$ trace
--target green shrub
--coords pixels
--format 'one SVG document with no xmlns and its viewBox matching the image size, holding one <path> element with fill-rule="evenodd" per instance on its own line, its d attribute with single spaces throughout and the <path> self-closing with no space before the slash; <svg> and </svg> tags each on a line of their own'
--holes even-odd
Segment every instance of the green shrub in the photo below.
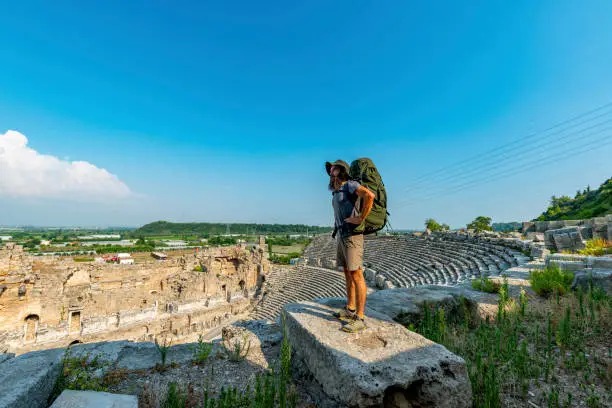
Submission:
<svg viewBox="0 0 612 408">
<path fill-rule="evenodd" d="M 65 353 L 62 360 L 60 372 L 56 380 L 53 390 L 49 399 L 49 403 L 52 403 L 61 393 L 64 389 L 77 390 L 108 391 L 108 385 L 105 380 L 106 376 L 102 376 L 98 375 L 97 371 L 110 365 L 108 362 L 100 360 L 99 356 L 90 359 L 89 354 L 78 357 L 72 355 L 69 347 Z"/>
<path fill-rule="evenodd" d="M 587 241 L 585 245 L 585 249 L 577 251 L 583 255 L 597 256 L 601 256 L 607 254 L 612 254 L 612 243 L 602 238 L 594 238 Z"/>
<path fill-rule="evenodd" d="M 198 342 L 194 348 L 193 355 L 193 361 L 197 364 L 201 364 L 205 362 L 208 358 L 213 348 L 213 343 L 204 342 L 202 335 L 199 335 Z"/>
<path fill-rule="evenodd" d="M 235 362 L 244 360 L 248 354 L 250 349 L 251 343 L 247 336 L 245 335 L 242 340 L 242 342 L 238 340 L 234 340 L 230 348 L 225 346 L 230 361 L 234 361 Z"/>
<path fill-rule="evenodd" d="M 531 271 L 529 279 L 532 288 L 538 295 L 547 297 L 554 293 L 563 295 L 569 291 L 574 277 L 574 274 L 570 272 L 561 270 L 558 265 L 553 264 L 540 271 Z"/>
<path fill-rule="evenodd" d="M 167 355 L 168 351 L 170 347 L 170 343 L 167 342 L 167 338 L 164 338 L 164 342 L 160 345 L 157 340 L 156 338 L 155 340 L 155 344 L 157 348 L 160 353 L 161 364 L 160 368 L 165 370 Z"/>
<path fill-rule="evenodd" d="M 203 270 L 202 266 L 198 264 L 199 265 L 196 265 L 193 269 L 193 271 L 198 272 L 203 272 Z"/>
<path fill-rule="evenodd" d="M 487 277 L 483 277 L 481 278 L 472 280 L 471 284 L 473 289 L 484 292 L 491 293 L 499 293 L 501 286 L 500 282 L 494 281 Z"/>
</svg>

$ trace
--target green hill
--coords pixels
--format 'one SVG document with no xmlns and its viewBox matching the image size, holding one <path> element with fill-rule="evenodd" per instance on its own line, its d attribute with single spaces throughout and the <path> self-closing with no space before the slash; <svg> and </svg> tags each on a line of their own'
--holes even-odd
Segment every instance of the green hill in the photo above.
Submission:
<svg viewBox="0 0 612 408">
<path fill-rule="evenodd" d="M 226 234 L 228 224 L 230 234 L 299 234 L 308 232 L 318 234 L 332 231 L 331 227 L 310 226 L 298 224 L 251 224 L 235 223 L 231 224 L 223 223 L 175 223 L 164 221 L 157 221 L 142 226 L 131 232 L 131 236 L 179 236 L 183 235 L 192 236 L 203 236 Z"/>
<path fill-rule="evenodd" d="M 538 217 L 535 221 L 569 220 L 576 219 L 584 219 L 612 214 L 612 177 L 603 183 L 597 190 L 590 190 L 590 188 L 577 192 L 574 198 L 566 196 L 557 197 L 553 196 L 551 199 L 551 203 L 547 210 Z"/>
</svg>

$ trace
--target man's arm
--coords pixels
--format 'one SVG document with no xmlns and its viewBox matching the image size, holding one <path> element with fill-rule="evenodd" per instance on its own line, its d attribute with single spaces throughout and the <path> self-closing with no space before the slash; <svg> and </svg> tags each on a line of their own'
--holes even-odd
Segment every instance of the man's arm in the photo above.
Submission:
<svg viewBox="0 0 612 408">
<path fill-rule="evenodd" d="M 355 192 L 361 199 L 362 203 L 361 216 L 350 217 L 345 219 L 345 222 L 356 224 L 360 224 L 366 219 L 370 212 L 372 208 L 375 194 L 367 188 L 363 186 L 359 186 Z"/>
</svg>

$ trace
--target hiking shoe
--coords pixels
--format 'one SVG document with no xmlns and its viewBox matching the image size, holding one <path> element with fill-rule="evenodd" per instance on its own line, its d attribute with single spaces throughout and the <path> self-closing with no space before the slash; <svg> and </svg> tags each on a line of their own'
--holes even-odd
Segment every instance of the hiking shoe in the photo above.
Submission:
<svg viewBox="0 0 612 408">
<path fill-rule="evenodd" d="M 356 316 L 355 311 L 350 311 L 346 306 L 339 311 L 333 313 L 334 317 L 335 317 L 342 321 L 348 322 L 354 318 Z"/>
<path fill-rule="evenodd" d="M 349 333 L 356 333 L 365 330 L 367 327 L 364 320 L 360 318 L 355 315 L 355 317 L 353 318 L 346 324 L 342 327 L 342 330 Z"/>
</svg>

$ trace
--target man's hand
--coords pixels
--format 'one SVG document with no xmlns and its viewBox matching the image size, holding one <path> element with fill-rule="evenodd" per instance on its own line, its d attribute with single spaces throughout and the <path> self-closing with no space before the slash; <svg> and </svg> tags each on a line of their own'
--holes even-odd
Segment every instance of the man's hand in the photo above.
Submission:
<svg viewBox="0 0 612 408">
<path fill-rule="evenodd" d="M 362 223 L 363 222 L 363 218 L 359 216 L 352 216 L 354 217 L 350 217 L 343 220 L 346 222 L 352 224 L 356 224 L 358 225 Z"/>
</svg>

